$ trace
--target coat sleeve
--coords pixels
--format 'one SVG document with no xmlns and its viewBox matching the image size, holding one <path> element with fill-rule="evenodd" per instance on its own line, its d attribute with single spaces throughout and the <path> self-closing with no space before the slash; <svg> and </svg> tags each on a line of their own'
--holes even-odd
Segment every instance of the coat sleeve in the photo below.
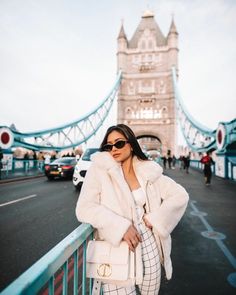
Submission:
<svg viewBox="0 0 236 295">
<path fill-rule="evenodd" d="M 91 166 L 88 170 L 85 179 L 77 202 L 76 209 L 76 213 L 77 219 L 81 222 L 89 223 L 101 233 L 103 238 L 115 246 L 115 245 L 119 245 L 124 235 L 131 224 L 131 221 L 119 215 L 105 206 L 101 204 L 100 200 L 101 194 L 100 182 L 98 178 L 99 177 L 95 167 Z"/>
<path fill-rule="evenodd" d="M 166 238 L 172 231 L 176 226 L 185 212 L 189 198 L 188 194 L 185 189 L 170 178 L 166 176 L 162 175 L 157 182 L 157 186 L 159 189 L 161 196 L 162 202 L 159 208 L 154 211 L 150 207 L 150 212 L 146 216 L 147 220 L 152 224 L 153 228 L 161 237 Z"/>
</svg>

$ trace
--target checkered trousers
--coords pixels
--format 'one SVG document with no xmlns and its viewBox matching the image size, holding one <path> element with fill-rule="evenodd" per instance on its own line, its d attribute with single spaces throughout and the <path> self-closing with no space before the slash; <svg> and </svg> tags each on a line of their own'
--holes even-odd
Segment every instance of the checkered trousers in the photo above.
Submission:
<svg viewBox="0 0 236 295">
<path fill-rule="evenodd" d="M 142 237 L 141 247 L 142 249 L 142 257 L 144 273 L 143 280 L 142 284 L 128 287 L 122 287 L 110 284 L 103 283 L 102 286 L 103 290 L 103 294 L 122 295 L 136 295 L 134 294 L 143 295 L 157 295 L 159 292 L 161 276 L 161 268 L 158 249 L 156 243 L 155 238 L 151 230 L 147 228 L 143 222 L 139 224 L 138 229 Z"/>
</svg>

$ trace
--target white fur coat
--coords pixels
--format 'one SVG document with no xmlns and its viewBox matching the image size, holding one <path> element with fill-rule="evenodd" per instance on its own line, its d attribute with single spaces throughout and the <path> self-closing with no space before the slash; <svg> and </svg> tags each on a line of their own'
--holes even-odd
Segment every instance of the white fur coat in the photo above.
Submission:
<svg viewBox="0 0 236 295">
<path fill-rule="evenodd" d="M 76 207 L 76 215 L 79 221 L 88 223 L 98 230 L 99 237 L 104 239 L 114 245 L 119 245 L 126 231 L 133 221 L 136 222 L 136 214 L 134 201 L 130 190 L 124 178 L 121 165 L 115 161 L 108 152 L 101 152 L 92 155 L 92 165 L 88 170 L 86 176 Z M 184 214 L 188 201 L 188 195 L 184 188 L 168 177 L 162 174 L 162 168 L 156 163 L 152 161 L 141 161 L 134 157 L 133 160 L 133 166 L 137 177 L 141 186 L 146 193 L 147 197 L 146 203 L 147 209 L 147 220 L 152 224 L 163 266 L 164 265 L 167 280 L 172 277 L 172 266 L 170 257 L 171 249 L 171 239 L 170 234 Z M 141 247 L 140 244 L 136 249 L 136 283 L 141 283 L 143 273 L 141 257 Z"/>
</svg>

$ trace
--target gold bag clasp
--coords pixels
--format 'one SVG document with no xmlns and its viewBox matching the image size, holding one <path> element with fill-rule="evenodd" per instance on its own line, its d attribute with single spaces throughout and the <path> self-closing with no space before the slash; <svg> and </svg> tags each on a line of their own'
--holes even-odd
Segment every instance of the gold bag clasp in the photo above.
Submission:
<svg viewBox="0 0 236 295">
<path fill-rule="evenodd" d="M 112 273 L 112 268 L 110 264 L 100 264 L 98 267 L 97 272 L 100 277 L 109 277 Z"/>
</svg>

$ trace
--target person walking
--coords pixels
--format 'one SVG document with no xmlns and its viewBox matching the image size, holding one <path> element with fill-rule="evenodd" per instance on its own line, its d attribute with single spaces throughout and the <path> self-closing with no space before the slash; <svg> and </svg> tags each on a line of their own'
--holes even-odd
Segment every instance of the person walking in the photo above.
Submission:
<svg viewBox="0 0 236 295">
<path fill-rule="evenodd" d="M 190 161 L 190 154 L 185 157 L 184 155 L 183 160 L 184 164 L 184 168 L 187 174 L 189 173 Z"/>
<path fill-rule="evenodd" d="M 165 155 L 162 157 L 163 162 L 163 166 L 165 170 L 166 168 L 167 159 Z"/>
<path fill-rule="evenodd" d="M 2 174 L 3 163 L 2 165 L 3 154 L 1 146 L 0 148 L 0 180 L 2 177 L 1 173 Z"/>
<path fill-rule="evenodd" d="M 184 169 L 184 156 L 180 155 L 179 160 L 179 166 L 180 170 Z"/>
<path fill-rule="evenodd" d="M 210 152 L 207 152 L 206 155 L 201 158 L 200 162 L 205 165 L 203 170 L 205 179 L 205 183 L 207 186 L 211 184 L 212 173 L 211 166 L 211 165 L 215 163 L 214 162 L 211 156 L 210 157 Z"/>
<path fill-rule="evenodd" d="M 172 159 L 171 155 L 169 155 L 167 160 L 168 162 L 168 166 L 170 170 L 172 167 Z"/>
<path fill-rule="evenodd" d="M 169 169 L 173 168 L 172 167 L 172 163 L 171 150 L 168 150 L 167 153 L 167 160 Z"/>
<path fill-rule="evenodd" d="M 172 160 L 172 168 L 175 169 L 176 161 L 177 160 L 175 156 L 176 155 L 173 155 Z"/>
<path fill-rule="evenodd" d="M 44 168 L 45 170 L 45 166 L 49 164 L 50 164 L 51 160 L 51 154 L 50 153 L 46 153 L 44 156 Z"/>
<path fill-rule="evenodd" d="M 161 264 L 164 265 L 166 278 L 171 280 L 172 272 L 172 265 L 170 256 L 171 248 L 171 233 L 184 214 L 188 201 L 188 194 L 184 188 L 168 177 L 162 174 L 163 170 L 157 163 L 148 159 L 141 149 L 133 131 L 127 125 L 119 124 L 108 128 L 100 147 L 100 152 L 91 155 L 92 163 L 87 172 L 76 207 L 76 215 L 79 221 L 91 224 L 96 230 L 95 236 L 110 243 L 114 246 L 119 246 L 122 240 L 127 243 L 130 250 L 135 253 L 134 266 L 136 271 L 134 280 L 117 281 L 109 283 L 108 281 L 99 281 L 104 294 L 128 294 L 157 295 L 159 291 L 161 279 Z"/>
<path fill-rule="evenodd" d="M 24 156 L 24 172 L 28 173 L 27 172 L 29 171 L 29 154 L 27 151 Z"/>
</svg>

